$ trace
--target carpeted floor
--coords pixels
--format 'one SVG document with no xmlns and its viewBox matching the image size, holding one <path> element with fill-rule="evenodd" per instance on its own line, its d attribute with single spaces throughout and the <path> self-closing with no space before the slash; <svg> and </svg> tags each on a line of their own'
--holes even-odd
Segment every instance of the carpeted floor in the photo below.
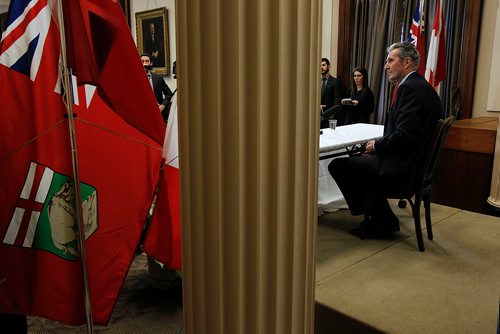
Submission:
<svg viewBox="0 0 500 334">
<path fill-rule="evenodd" d="M 182 291 L 181 284 L 177 283 L 174 287 L 168 290 L 157 289 L 152 287 L 148 267 L 146 255 L 142 254 L 135 258 L 117 302 L 108 326 L 94 326 L 93 333 L 119 334 L 177 334 L 182 333 L 183 320 L 182 309 Z M 76 327 L 67 326 L 57 322 L 37 317 L 28 317 L 28 334 L 54 333 L 63 334 L 84 334 L 88 332 L 86 326 Z"/>
</svg>

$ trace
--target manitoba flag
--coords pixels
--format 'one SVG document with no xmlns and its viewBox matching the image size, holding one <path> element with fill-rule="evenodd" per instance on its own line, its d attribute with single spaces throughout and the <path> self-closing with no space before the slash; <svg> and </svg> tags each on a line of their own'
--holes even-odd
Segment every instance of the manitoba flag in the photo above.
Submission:
<svg viewBox="0 0 500 334">
<path fill-rule="evenodd" d="M 71 143 L 67 111 L 61 94 L 64 90 L 58 73 L 61 48 L 59 29 L 54 19 L 59 16 L 51 0 L 12 0 L 0 47 L 0 295 L 0 312 L 40 316 L 71 325 L 81 325 L 86 323 L 81 252 L 76 241 L 77 234 L 73 195 L 75 191 L 72 158 L 73 147 L 76 151 L 82 201 L 89 291 L 94 323 L 104 325 L 109 321 L 116 299 L 135 254 L 158 180 L 161 161 L 163 134 L 158 136 L 164 127 L 129 30 L 107 36 L 119 36 L 125 43 L 113 42 L 114 54 L 130 55 L 125 64 L 113 55 L 112 62 L 101 62 L 96 91 L 80 86 L 74 88 L 74 92 L 82 92 L 75 101 L 74 148 Z M 105 90 L 100 80 L 110 80 L 110 71 L 117 68 L 127 73 L 127 80 L 115 80 L 112 86 L 104 84 Z M 115 24 L 109 32 L 116 32 L 126 25 L 123 15 L 116 17 L 108 10 Z M 119 6 L 114 0 L 92 1 L 93 7 L 102 10 L 101 5 Z M 152 96 L 140 97 L 128 93 L 137 86 L 142 91 L 149 91 Z M 127 114 L 127 121 L 109 106 L 122 106 Z M 152 100 L 153 109 L 148 109 L 149 103 L 139 104 L 138 99 Z M 68 43 L 79 43 L 78 35 L 73 37 Z M 150 120 L 159 119 L 158 126 Z M 121 102 L 112 101 L 119 95 Z M 131 99 L 130 107 L 124 108 Z"/>
</svg>

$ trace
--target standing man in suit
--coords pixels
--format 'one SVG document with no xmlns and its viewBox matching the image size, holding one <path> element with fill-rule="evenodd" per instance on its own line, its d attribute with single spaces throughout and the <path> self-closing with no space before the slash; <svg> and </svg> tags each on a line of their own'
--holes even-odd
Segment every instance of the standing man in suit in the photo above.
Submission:
<svg viewBox="0 0 500 334">
<path fill-rule="evenodd" d="M 430 142 L 435 127 L 442 114 L 441 101 L 433 87 L 421 76 L 416 72 L 420 59 L 420 55 L 414 46 L 408 42 L 394 44 L 389 47 L 385 65 L 385 69 L 389 81 L 396 83 L 395 93 L 386 120 L 383 138 L 367 142 L 365 155 L 346 158 L 334 159 L 329 166 L 329 171 L 343 193 L 352 215 L 368 214 L 369 219 L 361 223 L 360 227 L 350 231 L 355 235 L 369 237 L 379 237 L 399 231 L 399 220 L 392 211 L 387 200 L 388 195 L 396 190 L 406 186 L 412 181 L 417 170 L 423 167 L 420 163 Z"/>
<path fill-rule="evenodd" d="M 162 76 L 151 72 L 153 65 L 150 54 L 141 54 L 141 60 L 144 67 L 148 76 L 148 78 L 153 89 L 158 105 L 160 112 L 161 112 L 165 122 L 166 123 L 168 119 L 168 109 L 166 109 L 166 106 L 170 105 L 170 101 L 172 97 L 172 92 L 164 80 Z"/>
<path fill-rule="evenodd" d="M 322 76 L 321 81 L 321 113 L 335 106 L 340 106 L 341 95 L 341 87 L 339 81 L 334 77 L 330 75 L 330 61 L 326 58 L 322 58 L 321 63 L 321 72 Z M 328 128 L 328 119 L 326 119 L 321 121 L 320 128 Z"/>
</svg>

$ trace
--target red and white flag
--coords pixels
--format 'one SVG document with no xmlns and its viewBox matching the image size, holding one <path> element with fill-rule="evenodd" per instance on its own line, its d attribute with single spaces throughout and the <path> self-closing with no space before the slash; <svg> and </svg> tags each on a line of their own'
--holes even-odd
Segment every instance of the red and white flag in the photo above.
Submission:
<svg viewBox="0 0 500 334">
<path fill-rule="evenodd" d="M 446 54 L 444 30 L 444 26 L 442 16 L 442 0 L 437 1 L 436 13 L 430 42 L 425 74 L 425 77 L 430 84 L 434 87 L 438 86 L 440 82 L 446 79 Z"/>
<path fill-rule="evenodd" d="M 147 232 L 143 246 L 143 250 L 152 257 L 166 265 L 167 267 L 180 270 L 182 266 L 181 243 L 180 206 L 180 185 L 179 162 L 178 137 L 177 100 L 177 93 L 173 98 L 168 120 L 164 146 L 163 149 L 163 156 L 165 163 L 161 173 L 158 189 L 158 195 L 150 226 Z"/>
<path fill-rule="evenodd" d="M 0 46 L 0 304 L 0 312 L 40 316 L 71 325 L 86 324 L 82 267 L 77 235 L 78 228 L 75 213 L 73 172 L 67 113 L 62 97 L 59 74 L 60 44 L 56 10 L 48 0 L 13 0 Z M 119 292 L 136 251 L 157 183 L 160 169 L 164 126 L 152 96 L 152 108 L 148 109 L 148 96 L 129 94 L 131 89 L 152 93 L 131 36 L 118 4 L 112 0 L 93 1 L 92 21 L 106 29 L 107 39 L 113 49 L 102 60 L 100 51 L 93 55 L 96 65 L 95 90 L 88 86 L 77 86 L 74 106 L 76 142 L 82 203 L 90 298 L 94 323 L 104 325 L 108 322 Z M 81 48 L 75 48 L 74 63 L 83 73 L 78 52 Z M 111 86 L 113 71 L 126 72 L 126 81 L 121 73 Z M 79 44 L 86 36 L 75 36 L 66 42 Z M 99 14 L 106 7 L 106 21 Z M 157 115 L 158 126 L 151 122 Z M 127 108 L 127 100 L 135 109 Z M 122 110 L 113 110 L 120 105 Z"/>
<path fill-rule="evenodd" d="M 63 2 L 67 45 L 68 67 L 75 71 L 79 84 L 94 83 L 99 93 L 103 99 L 111 108 L 116 113 L 128 123 L 156 141 L 159 145 L 163 145 L 165 130 L 164 123 L 160 113 L 142 112 L 144 110 L 158 110 L 157 103 L 141 62 L 136 46 L 133 40 L 122 10 L 117 0 L 73 0 Z"/>
</svg>

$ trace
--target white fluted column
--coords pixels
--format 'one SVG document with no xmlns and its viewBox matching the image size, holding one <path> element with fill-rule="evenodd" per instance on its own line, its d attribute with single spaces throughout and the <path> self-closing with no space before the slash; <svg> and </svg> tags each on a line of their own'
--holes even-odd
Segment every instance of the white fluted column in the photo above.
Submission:
<svg viewBox="0 0 500 334">
<path fill-rule="evenodd" d="M 490 195 L 487 200 L 487 203 L 494 207 L 495 209 L 500 210 L 500 119 L 499 124 L 497 128 L 495 148 L 495 152 L 492 172 L 491 181 Z"/>
<path fill-rule="evenodd" d="M 266 0 L 177 0 L 177 53 L 179 104 L 181 191 L 182 195 L 184 312 L 186 333 L 242 334 L 269 333 L 313 333 L 316 218 L 318 167 L 318 127 L 320 42 L 320 2 L 307 0 L 270 1 Z"/>
</svg>

